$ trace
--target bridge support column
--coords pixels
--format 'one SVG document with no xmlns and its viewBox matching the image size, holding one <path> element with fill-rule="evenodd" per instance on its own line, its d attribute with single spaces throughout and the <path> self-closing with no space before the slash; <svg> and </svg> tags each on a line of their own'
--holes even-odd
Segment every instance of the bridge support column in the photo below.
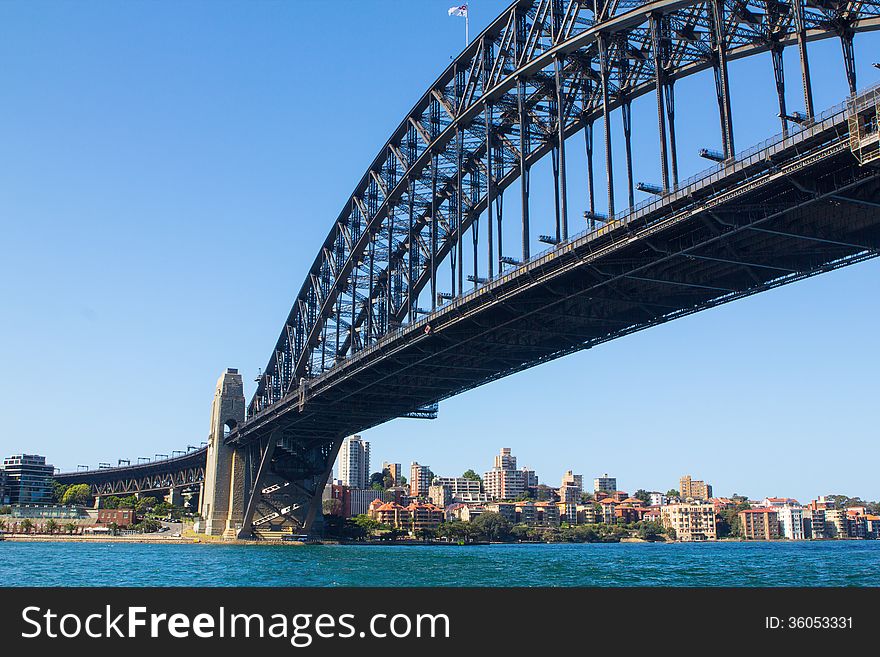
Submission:
<svg viewBox="0 0 880 657">
<path fill-rule="evenodd" d="M 179 507 L 183 505 L 183 496 L 182 489 L 173 487 L 171 487 L 168 493 L 165 497 L 165 501 L 171 505 Z"/>
<path fill-rule="evenodd" d="M 306 534 L 319 536 L 323 533 L 322 493 L 343 439 L 308 439 L 275 430 L 269 436 L 254 442 L 242 449 L 246 462 L 245 473 L 247 497 L 241 528 L 236 535 L 240 538 L 271 537 L 286 533 Z"/>
<path fill-rule="evenodd" d="M 242 379 L 237 370 L 229 368 L 218 380 L 212 407 L 211 426 L 208 442 L 204 489 L 200 502 L 200 513 L 204 521 L 204 532 L 209 535 L 234 534 L 242 522 L 244 506 L 243 464 L 235 449 L 224 442 L 225 431 L 235 428 L 245 420 L 245 402 Z"/>
</svg>

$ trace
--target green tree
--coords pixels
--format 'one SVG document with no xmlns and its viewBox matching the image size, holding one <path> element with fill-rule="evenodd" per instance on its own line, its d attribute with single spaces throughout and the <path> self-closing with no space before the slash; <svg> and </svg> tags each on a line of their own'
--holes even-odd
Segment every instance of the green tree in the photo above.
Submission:
<svg viewBox="0 0 880 657">
<path fill-rule="evenodd" d="M 149 513 L 160 501 L 156 498 L 151 496 L 147 496 L 139 499 L 135 498 L 134 507 L 139 513 Z"/>
<path fill-rule="evenodd" d="M 370 475 L 369 487 L 380 492 L 385 490 L 384 482 L 385 476 L 385 471 L 381 472 L 375 472 Z"/>
<path fill-rule="evenodd" d="M 529 527 L 523 524 L 516 524 L 511 527 L 510 534 L 511 538 L 518 541 L 524 541 L 529 540 Z"/>
<path fill-rule="evenodd" d="M 499 541 L 506 540 L 510 537 L 511 523 L 500 514 L 495 512 L 484 512 L 470 523 L 480 535 L 491 541 Z"/>
<path fill-rule="evenodd" d="M 58 523 L 53 519 L 49 519 L 45 526 L 45 530 L 50 534 L 56 533 L 59 527 Z"/>
<path fill-rule="evenodd" d="M 676 489 L 670 489 L 666 492 L 666 496 L 672 498 L 676 498 L 680 497 L 680 492 Z"/>
<path fill-rule="evenodd" d="M 31 532 L 34 527 L 34 523 L 29 518 L 25 518 L 21 524 L 21 531 L 26 534 Z"/>
<path fill-rule="evenodd" d="M 436 538 L 438 533 L 436 529 L 428 527 L 422 527 L 417 529 L 415 533 L 417 538 L 423 541 L 428 541 Z"/>
<path fill-rule="evenodd" d="M 468 469 L 463 473 L 462 478 L 473 481 L 478 481 L 482 483 L 482 477 L 476 473 L 473 469 Z"/>
<path fill-rule="evenodd" d="M 53 500 L 57 503 L 63 503 L 62 500 L 68 486 L 60 483 L 53 479 L 50 482 L 52 488 Z"/>
<path fill-rule="evenodd" d="M 360 514 L 353 519 L 354 523 L 363 530 L 366 537 L 370 537 L 382 527 L 381 523 L 371 518 L 365 514 Z"/>
<path fill-rule="evenodd" d="M 7 522 L 3 519 L 0 519 L 0 533 L 2 533 L 6 530 L 7 526 Z"/>
<path fill-rule="evenodd" d="M 544 484 L 539 484 L 536 489 L 536 494 L 535 496 L 538 501 L 551 501 L 552 493 L 550 487 Z"/>
<path fill-rule="evenodd" d="M 643 489 L 638 489 L 632 496 L 642 501 L 646 505 L 650 505 L 650 494 L 647 490 Z"/>
<path fill-rule="evenodd" d="M 120 498 L 117 496 L 109 496 L 101 500 L 102 507 L 106 509 L 115 509 L 119 508 Z"/>
<path fill-rule="evenodd" d="M 70 535 L 71 535 L 77 530 L 77 526 L 74 522 L 69 522 L 64 525 L 64 530 Z"/>
<path fill-rule="evenodd" d="M 67 487 L 61 498 L 61 504 L 66 505 L 87 505 L 91 499 L 91 490 L 88 484 L 76 484 Z"/>
</svg>

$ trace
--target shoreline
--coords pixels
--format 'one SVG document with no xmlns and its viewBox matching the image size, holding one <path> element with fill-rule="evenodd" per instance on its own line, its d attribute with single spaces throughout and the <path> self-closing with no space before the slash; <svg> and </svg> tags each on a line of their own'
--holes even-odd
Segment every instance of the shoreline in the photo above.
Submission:
<svg viewBox="0 0 880 657">
<path fill-rule="evenodd" d="M 269 545 L 298 546 L 311 545 L 302 541 L 224 539 L 217 537 L 195 536 L 182 536 L 178 537 L 162 536 L 151 537 L 143 536 L 121 536 L 13 535 L 5 534 L 0 536 L 0 542 L 6 541 L 22 543 L 109 543 L 176 545 L 216 545 L 265 546 Z M 851 538 L 835 539 L 773 540 L 750 540 L 739 538 L 725 538 L 712 541 L 689 542 L 669 541 L 651 541 L 631 538 L 618 541 L 599 541 L 591 543 L 526 541 L 482 541 L 466 543 L 435 541 L 373 541 L 349 542 L 334 540 L 312 543 L 312 545 L 364 546 L 459 547 L 501 545 L 575 545 L 598 544 L 643 544 L 676 545 L 739 543 L 788 544 L 822 542 L 861 542 L 869 539 L 857 539 Z"/>
</svg>

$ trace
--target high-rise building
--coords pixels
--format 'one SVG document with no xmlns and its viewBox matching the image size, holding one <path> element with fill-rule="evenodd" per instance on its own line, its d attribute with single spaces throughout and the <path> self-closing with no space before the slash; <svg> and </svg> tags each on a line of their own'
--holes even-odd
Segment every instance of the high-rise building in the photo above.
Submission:
<svg viewBox="0 0 880 657">
<path fill-rule="evenodd" d="M 579 503 L 583 490 L 583 476 L 574 474 L 570 469 L 563 475 L 559 491 L 560 499 L 561 503 Z"/>
<path fill-rule="evenodd" d="M 525 474 L 523 470 L 511 469 L 498 469 L 494 468 L 484 474 L 484 484 L 488 497 L 493 500 L 513 500 L 523 495 L 526 489 L 525 480 Z"/>
<path fill-rule="evenodd" d="M 3 469 L 6 475 L 6 486 L 9 502 L 13 504 L 49 504 L 53 502 L 52 495 L 51 479 L 54 472 L 54 467 L 46 462 L 46 457 L 37 455 L 20 454 L 7 457 L 3 462 Z"/>
<path fill-rule="evenodd" d="M 411 497 L 424 497 L 428 495 L 429 489 L 432 479 L 432 474 L 428 465 L 421 465 L 417 462 L 412 462 L 410 469 L 410 478 L 409 483 Z"/>
<path fill-rule="evenodd" d="M 707 500 L 713 497 L 712 486 L 701 480 L 693 480 L 690 475 L 686 475 L 680 478 L 679 487 L 680 496 L 682 500 Z"/>
<path fill-rule="evenodd" d="M 516 469 L 517 465 L 516 457 L 511 455 L 511 448 L 502 448 L 499 454 L 494 457 L 494 469 L 511 470 Z"/>
<path fill-rule="evenodd" d="M 401 475 L 403 474 L 402 467 L 400 463 L 395 463 L 383 462 L 383 472 L 387 469 L 391 478 L 393 487 L 399 485 Z"/>
<path fill-rule="evenodd" d="M 594 492 L 605 492 L 610 493 L 617 490 L 617 478 L 611 477 L 606 473 L 601 477 L 594 478 Z"/>
<path fill-rule="evenodd" d="M 0 504 L 9 504 L 9 498 L 7 488 L 7 476 L 5 471 L 0 467 Z"/>
<path fill-rule="evenodd" d="M 535 471 L 531 469 L 526 466 L 520 469 L 523 473 L 523 478 L 524 484 L 527 489 L 536 489 L 539 483 L 538 478 Z"/>
<path fill-rule="evenodd" d="M 354 435 L 346 438 L 341 446 L 338 458 L 339 468 L 339 478 L 345 486 L 355 489 L 365 489 L 369 487 L 370 469 L 370 443 L 362 440 L 361 436 Z"/>
<path fill-rule="evenodd" d="M 512 455 L 510 448 L 502 448 L 499 454 L 494 457 L 494 467 L 484 474 L 483 480 L 486 493 L 491 500 L 511 500 L 522 496 L 527 487 L 537 487 L 537 477 L 533 471 L 527 468 L 517 469 L 517 462 L 516 457 Z"/>
</svg>

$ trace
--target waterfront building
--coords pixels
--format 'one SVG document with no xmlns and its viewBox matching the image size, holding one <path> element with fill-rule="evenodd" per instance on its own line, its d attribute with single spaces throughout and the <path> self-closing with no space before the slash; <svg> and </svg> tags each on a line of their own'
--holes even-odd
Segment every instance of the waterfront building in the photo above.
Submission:
<svg viewBox="0 0 880 657">
<path fill-rule="evenodd" d="M 681 499 L 685 501 L 689 499 L 696 500 L 707 500 L 713 497 L 712 492 L 712 486 L 703 481 L 699 480 L 693 480 L 690 475 L 686 475 L 680 478 L 679 485 L 679 491 Z"/>
<path fill-rule="evenodd" d="M 866 530 L 867 534 L 866 537 L 872 539 L 876 539 L 880 538 L 880 515 L 866 514 L 865 518 L 866 522 Z"/>
<path fill-rule="evenodd" d="M 429 503 L 411 502 L 407 507 L 393 502 L 382 502 L 375 500 L 370 505 L 368 512 L 369 517 L 381 523 L 396 529 L 401 529 L 413 534 L 421 529 L 436 529 L 445 519 L 444 509 Z"/>
<path fill-rule="evenodd" d="M 606 472 L 603 476 L 594 479 L 594 493 L 603 492 L 609 493 L 617 490 L 617 481 L 615 477 L 610 477 Z"/>
<path fill-rule="evenodd" d="M 715 509 L 713 504 L 700 502 L 683 502 L 660 507 L 660 520 L 664 527 L 674 529 L 677 541 L 692 542 L 713 541 L 717 538 Z"/>
<path fill-rule="evenodd" d="M 753 508 L 740 511 L 738 515 L 740 520 L 742 535 L 745 538 L 751 540 L 771 540 L 780 538 L 778 512 L 776 508 Z"/>
<path fill-rule="evenodd" d="M 9 504 L 9 497 L 7 489 L 7 475 L 4 469 L 0 469 L 0 504 L 4 505 Z"/>
<path fill-rule="evenodd" d="M 420 464 L 417 462 L 412 462 L 410 468 L 410 479 L 409 481 L 410 495 L 415 498 L 421 498 L 426 497 L 433 477 L 429 466 Z"/>
<path fill-rule="evenodd" d="M 100 508 L 97 512 L 97 524 L 106 526 L 115 525 L 120 528 L 127 528 L 136 523 L 135 513 L 133 509 L 110 509 Z"/>
<path fill-rule="evenodd" d="M 847 525 L 847 519 L 845 510 L 833 508 L 826 508 L 824 512 L 825 518 L 825 538 L 840 538 L 847 537 L 849 533 Z"/>
<path fill-rule="evenodd" d="M 402 467 L 400 463 L 394 463 L 384 462 L 382 467 L 383 471 L 388 470 L 392 486 L 396 486 L 399 485 L 401 476 L 403 473 Z"/>
<path fill-rule="evenodd" d="M 339 464 L 339 478 L 345 486 L 355 489 L 365 489 L 369 487 L 370 469 L 370 444 L 358 435 L 346 437 L 343 442 L 337 460 Z"/>
<path fill-rule="evenodd" d="M 850 538 L 858 538 L 862 539 L 867 538 L 867 522 L 866 515 L 862 512 L 863 508 L 848 508 L 846 511 L 846 518 L 847 536 Z"/>
<path fill-rule="evenodd" d="M 54 473 L 54 466 L 46 463 L 46 458 L 40 455 L 18 454 L 4 459 L 2 468 L 5 472 L 6 481 L 5 485 L 10 504 L 51 504 L 53 500 L 53 493 L 51 485 L 51 479 Z"/>
<path fill-rule="evenodd" d="M 776 509 L 781 532 L 784 537 L 791 540 L 801 540 L 805 539 L 804 528 L 803 507 L 796 505 L 786 505 L 781 506 L 767 507 Z"/>
</svg>

